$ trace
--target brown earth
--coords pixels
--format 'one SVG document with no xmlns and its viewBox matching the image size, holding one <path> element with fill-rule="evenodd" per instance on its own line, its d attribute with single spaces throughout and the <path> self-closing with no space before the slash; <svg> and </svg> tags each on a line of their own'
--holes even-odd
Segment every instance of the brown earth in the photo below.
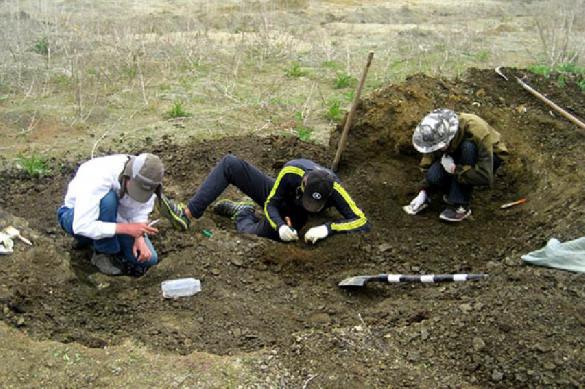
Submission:
<svg viewBox="0 0 585 389">
<path fill-rule="evenodd" d="M 71 250 L 71 240 L 56 225 L 55 214 L 75 167 L 64 161 L 53 161 L 53 177 L 32 179 L 18 172 L 2 172 L 3 189 L 0 199 L 0 222 L 14 224 L 35 241 L 33 249 L 18 244 L 14 255 L 1 258 L 0 317 L 4 323 L 39 341 L 50 340 L 99 348 L 122 344 L 129 339 L 164 356 L 202 352 L 220 355 L 269 355 L 252 368 L 258 381 L 245 381 L 254 386 L 389 387 L 418 386 L 582 386 L 585 361 L 585 289 L 582 275 L 522 265 L 520 255 L 544 245 L 551 236 L 565 241 L 584 234 L 583 149 L 585 135 L 512 82 L 501 79 L 491 70 L 470 70 L 462 80 L 444 80 L 415 75 L 401 85 L 388 85 L 362 101 L 339 174 L 374 226 L 370 233 L 331 237 L 311 247 L 303 243 L 283 244 L 236 234 L 230 222 L 209 212 L 186 234 L 173 231 L 163 222 L 154 243 L 164 261 L 141 278 L 99 276 L 88 262 L 89 252 Z M 438 198 L 426 213 L 412 218 L 400 209 L 414 194 L 420 175 L 417 166 L 418 157 L 410 145 L 411 130 L 424 114 L 438 105 L 478 114 L 502 132 L 512 152 L 511 160 L 499 171 L 495 188 L 475 192 L 472 218 L 458 225 L 441 224 L 437 216 L 443 206 Z M 129 151 L 151 150 L 163 157 L 167 168 L 167 193 L 186 200 L 211 168 L 225 153 L 232 152 L 274 175 L 286 160 L 304 156 L 327 165 L 335 151 L 288 137 L 241 137 L 176 146 L 169 136 L 164 142 Z M 372 285 L 360 291 L 346 292 L 335 285 L 349 275 L 384 273 L 423 273 L 486 272 L 490 277 L 482 282 L 441 285 Z M 576 114 L 585 118 L 585 96 L 572 79 L 562 88 L 550 79 L 528 76 L 530 84 Z M 192 275 L 202 280 L 202 293 L 175 301 L 161 300 L 160 281 Z M 528 204 L 500 211 L 499 204 L 527 196 Z M 203 228 L 213 231 L 210 239 L 202 234 Z M 510 75 L 523 73 L 513 69 L 504 69 Z M 194 385 L 188 377 L 181 385 Z M 239 197 L 232 189 L 227 196 Z M 330 143 L 336 145 L 336 133 Z"/>
</svg>

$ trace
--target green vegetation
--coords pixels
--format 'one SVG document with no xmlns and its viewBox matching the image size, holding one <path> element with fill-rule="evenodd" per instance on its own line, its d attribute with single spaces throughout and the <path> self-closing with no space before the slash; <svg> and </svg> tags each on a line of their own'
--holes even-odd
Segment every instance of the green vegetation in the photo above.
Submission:
<svg viewBox="0 0 585 389">
<path fill-rule="evenodd" d="M 565 76 L 561 74 L 557 79 L 557 84 L 560 88 L 564 88 L 566 85 L 566 80 Z"/>
<path fill-rule="evenodd" d="M 45 36 L 44 36 L 40 38 L 33 44 L 32 51 L 38 54 L 44 55 L 48 55 L 49 51 L 49 42 L 47 37 Z"/>
<path fill-rule="evenodd" d="M 175 101 L 169 111 L 166 112 L 167 117 L 171 119 L 188 117 L 192 115 L 186 111 L 185 110 L 181 101 Z"/>
<path fill-rule="evenodd" d="M 329 103 L 328 109 L 325 113 L 325 117 L 331 121 L 338 121 L 340 120 L 342 116 L 341 103 L 339 100 L 331 100 Z"/>
<path fill-rule="evenodd" d="M 539 75 L 546 77 L 548 77 L 552 71 L 551 67 L 546 65 L 540 64 L 536 64 L 528 67 L 528 70 L 533 73 Z"/>
<path fill-rule="evenodd" d="M 287 77 L 292 78 L 297 78 L 302 77 L 307 75 L 307 71 L 303 70 L 298 62 L 293 62 L 288 69 L 286 69 L 285 73 Z"/>
<path fill-rule="evenodd" d="M 331 60 L 327 61 L 324 61 L 322 64 L 323 67 L 335 70 L 336 70 L 342 67 L 341 66 L 338 62 Z"/>
<path fill-rule="evenodd" d="M 350 75 L 346 73 L 344 73 L 338 72 L 335 80 L 334 87 L 337 89 L 341 89 L 349 87 L 354 84 L 356 80 Z"/>
<path fill-rule="evenodd" d="M 297 133 L 299 139 L 305 142 L 309 141 L 312 135 L 313 130 L 309 128 L 305 127 L 301 125 L 296 127 L 295 130 Z"/>
<path fill-rule="evenodd" d="M 34 154 L 28 156 L 22 156 L 22 155 L 17 158 L 17 164 L 18 168 L 24 171 L 28 177 L 42 177 L 50 175 L 51 171 L 48 166 L 45 158 Z"/>
<path fill-rule="evenodd" d="M 584 93 L 585 91 L 585 79 L 583 79 L 578 82 L 579 89 L 580 88 Z"/>
<path fill-rule="evenodd" d="M 304 122 L 304 116 L 303 112 L 297 111 L 294 113 L 294 117 L 296 124 L 294 129 L 299 139 L 306 142 L 309 141 L 312 135 L 313 131 L 312 129 L 305 126 L 303 122 Z"/>
<path fill-rule="evenodd" d="M 528 70 L 535 74 L 541 75 L 548 78 L 552 73 L 571 74 L 585 74 L 585 67 L 580 66 L 574 63 L 563 63 L 552 67 L 547 65 L 541 64 L 536 64 L 528 66 Z"/>
</svg>

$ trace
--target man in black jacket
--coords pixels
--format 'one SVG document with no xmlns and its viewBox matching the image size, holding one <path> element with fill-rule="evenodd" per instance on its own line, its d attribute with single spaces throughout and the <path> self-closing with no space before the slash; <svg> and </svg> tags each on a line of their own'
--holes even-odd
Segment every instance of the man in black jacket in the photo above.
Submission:
<svg viewBox="0 0 585 389">
<path fill-rule="evenodd" d="M 162 213 L 171 220 L 174 226 L 184 230 L 188 228 L 191 218 L 200 218 L 206 208 L 216 200 L 230 183 L 234 185 L 263 208 L 263 217 L 258 217 L 251 202 L 235 202 L 228 200 L 222 200 L 216 203 L 214 210 L 218 214 L 235 218 L 237 231 L 285 242 L 299 240 L 297 231 L 305 225 L 310 214 L 314 214 L 332 206 L 342 215 L 343 219 L 310 228 L 304 235 L 305 241 L 313 243 L 334 233 L 368 231 L 370 227 L 365 215 L 342 186 L 340 180 L 334 173 L 310 160 L 302 159 L 293 160 L 286 163 L 275 180 L 264 174 L 251 164 L 228 153 L 213 169 L 186 206 L 177 203 L 165 197 L 162 200 Z"/>
</svg>

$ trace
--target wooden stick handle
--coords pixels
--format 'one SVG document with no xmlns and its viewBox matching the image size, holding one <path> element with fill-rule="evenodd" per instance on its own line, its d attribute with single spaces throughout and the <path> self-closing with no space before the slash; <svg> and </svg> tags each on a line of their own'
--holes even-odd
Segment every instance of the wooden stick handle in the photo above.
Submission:
<svg viewBox="0 0 585 389">
<path fill-rule="evenodd" d="M 559 113 L 564 117 L 585 131 L 585 123 L 578 119 L 574 116 L 553 102 L 521 80 L 520 78 L 516 77 L 517 82 L 526 90 L 543 102 L 555 110 Z"/>
<path fill-rule="evenodd" d="M 349 113 L 346 119 L 342 133 L 338 143 L 337 151 L 330 169 L 335 172 L 337 171 L 341 156 L 342 153 L 346 146 L 349 130 L 351 126 L 360 97 L 363 86 L 370 66 L 373 58 L 374 53 L 370 52 L 367 58 L 367 62 L 363 71 L 361 79 L 353 99 L 351 108 Z"/>
</svg>

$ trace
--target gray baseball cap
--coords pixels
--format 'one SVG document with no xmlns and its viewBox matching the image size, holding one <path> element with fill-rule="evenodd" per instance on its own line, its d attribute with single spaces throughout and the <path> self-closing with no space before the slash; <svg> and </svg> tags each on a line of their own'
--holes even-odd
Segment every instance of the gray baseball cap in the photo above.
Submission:
<svg viewBox="0 0 585 389">
<path fill-rule="evenodd" d="M 416 150 L 422 153 L 430 153 L 443 148 L 448 145 L 451 140 L 455 137 L 458 129 L 458 118 L 455 112 L 451 110 L 443 108 L 439 108 L 434 110 L 423 118 L 416 128 L 411 139 Z"/>
<path fill-rule="evenodd" d="M 162 185 L 162 180 L 164 173 L 164 169 L 163 164 L 159 157 L 153 154 L 148 153 L 144 153 L 137 156 L 132 156 L 128 162 L 124 171 L 124 175 L 128 177 L 127 187 L 128 195 L 133 199 L 139 202 L 143 203 L 148 201 L 156 190 Z"/>
</svg>

